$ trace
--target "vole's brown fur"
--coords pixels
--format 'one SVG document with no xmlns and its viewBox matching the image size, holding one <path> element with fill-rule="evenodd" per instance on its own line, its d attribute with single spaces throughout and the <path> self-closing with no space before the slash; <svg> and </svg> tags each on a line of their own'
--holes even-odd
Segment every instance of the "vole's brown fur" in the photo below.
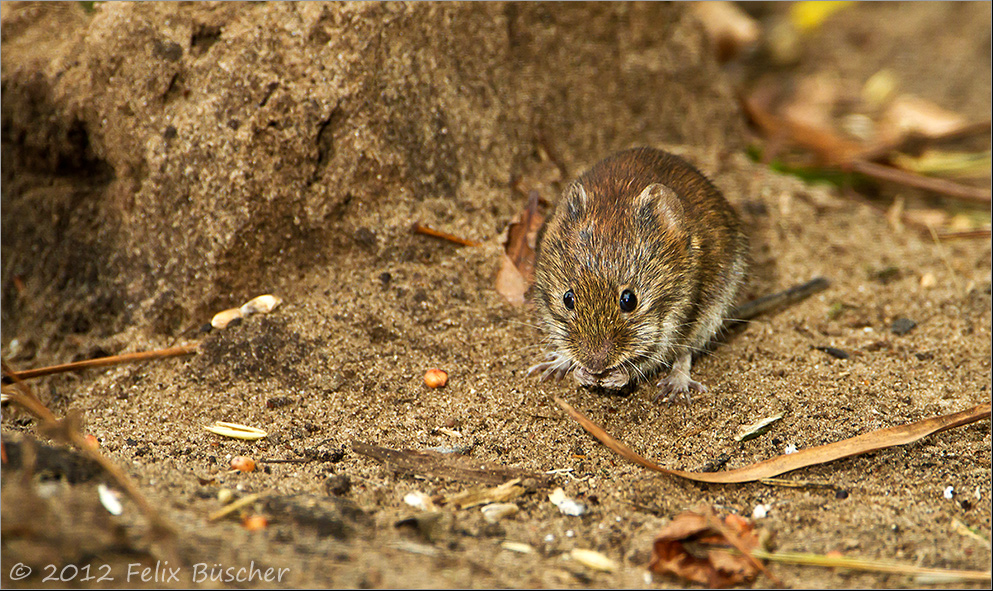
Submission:
<svg viewBox="0 0 993 591">
<path fill-rule="evenodd" d="M 547 376 L 563 376 L 571 369 L 582 384 L 615 388 L 650 377 L 665 365 L 671 368 L 668 377 L 659 383 L 666 399 L 682 396 L 689 400 L 688 390 L 705 390 L 688 376 L 692 353 L 703 349 L 719 328 L 734 299 L 744 275 L 747 245 L 737 214 L 709 180 L 681 158 L 652 148 L 626 150 L 606 158 L 576 180 L 565 191 L 539 241 L 532 298 L 552 348 L 550 360 L 532 367 Z M 636 307 L 625 312 L 619 304 L 623 292 L 630 291 L 637 299 Z M 565 305 L 564 294 L 571 291 L 572 310 Z"/>
</svg>

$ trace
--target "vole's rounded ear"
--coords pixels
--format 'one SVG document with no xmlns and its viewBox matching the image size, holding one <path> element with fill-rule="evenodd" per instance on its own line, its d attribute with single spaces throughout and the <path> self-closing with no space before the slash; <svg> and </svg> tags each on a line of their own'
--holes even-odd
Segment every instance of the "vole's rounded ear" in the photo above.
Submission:
<svg viewBox="0 0 993 591">
<path fill-rule="evenodd" d="M 654 183 L 647 186 L 635 199 L 635 210 L 638 217 L 647 221 L 653 221 L 673 233 L 686 233 L 686 212 L 682 202 L 677 194 L 669 187 L 660 183 Z"/>
<path fill-rule="evenodd" d="M 580 182 L 577 181 L 570 184 L 564 192 L 563 197 L 568 217 L 571 221 L 576 221 L 581 218 L 588 206 L 588 197 L 585 188 Z"/>
</svg>

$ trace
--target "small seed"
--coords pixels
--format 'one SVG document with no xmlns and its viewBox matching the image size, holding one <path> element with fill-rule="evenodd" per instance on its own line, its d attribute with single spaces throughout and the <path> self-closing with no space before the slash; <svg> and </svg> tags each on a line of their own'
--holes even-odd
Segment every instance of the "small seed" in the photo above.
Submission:
<svg viewBox="0 0 993 591">
<path fill-rule="evenodd" d="M 268 519 L 261 515 L 253 515 L 243 519 L 242 526 L 249 531 L 258 531 L 267 528 L 268 524 Z"/>
<path fill-rule="evenodd" d="M 211 321 L 211 326 L 217 329 L 222 329 L 235 320 L 243 317 L 243 314 L 241 310 L 237 308 L 231 308 L 215 314 Z"/>
<path fill-rule="evenodd" d="M 242 314 L 247 315 L 258 313 L 268 313 L 277 307 L 283 301 L 277 296 L 266 294 L 257 297 L 244 304 L 240 309 Z"/>
<path fill-rule="evenodd" d="M 446 385 L 448 377 L 447 373 L 439 369 L 430 369 L 425 373 L 424 380 L 426 385 L 431 388 L 440 388 Z"/>
<path fill-rule="evenodd" d="M 251 472 L 255 470 L 256 466 L 255 461 L 251 458 L 243 456 L 235 456 L 231 461 L 231 468 L 244 472 Z"/>
</svg>

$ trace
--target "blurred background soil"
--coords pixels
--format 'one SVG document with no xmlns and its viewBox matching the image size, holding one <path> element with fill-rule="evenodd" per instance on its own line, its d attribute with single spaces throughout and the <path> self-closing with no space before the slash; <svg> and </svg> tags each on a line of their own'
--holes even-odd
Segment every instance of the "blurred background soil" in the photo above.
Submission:
<svg viewBox="0 0 993 591">
<path fill-rule="evenodd" d="M 174 534 L 162 536 L 136 502 L 124 497 L 122 515 L 110 516 L 97 494 L 108 473 L 46 434 L 28 414 L 8 405 L 3 408 L 2 553 L 4 586 L 222 586 L 191 580 L 194 564 L 287 569 L 277 586 L 410 587 L 685 586 L 679 578 L 648 574 L 653 538 L 675 515 L 703 504 L 748 517 L 762 504 L 769 515 L 756 520 L 777 551 L 827 553 L 946 569 L 990 570 L 991 425 L 986 420 L 914 443 L 788 474 L 835 488 L 696 484 L 659 476 L 623 461 L 584 432 L 551 401 L 560 395 L 641 454 L 666 467 L 698 471 L 724 456 L 726 468 L 989 402 L 991 338 L 990 156 L 990 3 L 753 3 L 728 23 L 692 4 L 231 4 L 3 3 L 2 8 L 2 340 L 4 359 L 20 369 L 201 341 L 194 356 L 32 379 L 32 391 L 59 417 L 77 413 L 101 452 L 131 477 Z M 754 261 L 744 299 L 752 299 L 822 275 L 832 284 L 820 294 L 731 330 L 693 372 L 711 389 L 688 409 L 658 405 L 648 385 L 620 396 L 526 378 L 526 369 L 543 355 L 531 313 L 495 289 L 507 227 L 535 190 L 547 212 L 565 183 L 611 151 L 648 144 L 680 153 L 709 175 L 743 216 Z M 490 524 L 477 507 L 426 512 L 404 501 L 418 491 L 436 499 L 489 483 L 482 476 L 399 469 L 356 452 L 355 441 L 398 450 L 442 450 L 430 461 L 527 472 L 517 515 Z M 922 584 L 905 575 L 771 565 L 788 587 L 896 587 Z M 850 146 L 899 145 L 874 163 L 954 183 L 964 198 L 852 172 Z M 213 314 L 264 293 L 278 294 L 283 305 L 220 330 L 204 331 Z M 269 435 L 255 443 L 222 438 L 203 429 L 216 420 L 262 427 Z M 67 565 L 109 569 L 115 580 L 42 581 Z M 128 564 L 181 567 L 179 581 L 127 579 Z M 618 563 L 613 572 L 598 572 L 569 558 L 575 548 L 597 550 Z M 565 516 L 547 498 L 556 486 L 588 507 L 583 516 Z M 738 428 L 782 412 L 783 418 L 760 438 L 736 442 Z M 415 222 L 478 243 L 465 247 L 411 231 Z M 226 500 L 260 496 L 227 518 L 207 520 Z M 432 367 L 449 373 L 445 388 L 426 388 L 423 374 Z M 233 456 L 250 456 L 260 466 L 253 473 L 230 470 Z M 934 138 L 973 124 L 981 131 L 938 143 Z M 266 518 L 262 529 L 246 528 L 242 515 Z M 14 564 L 32 568 L 31 577 L 14 579 Z M 530 554 L 506 549 L 505 541 L 528 544 Z M 841 360 L 816 347 L 847 351 Z"/>
</svg>

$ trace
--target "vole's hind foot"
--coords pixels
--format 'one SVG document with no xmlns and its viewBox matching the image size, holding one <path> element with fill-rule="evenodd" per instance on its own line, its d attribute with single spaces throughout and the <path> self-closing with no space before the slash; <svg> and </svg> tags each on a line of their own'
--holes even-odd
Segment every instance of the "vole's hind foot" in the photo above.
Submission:
<svg viewBox="0 0 993 591">
<path fill-rule="evenodd" d="M 532 366 L 528 369 L 527 374 L 529 376 L 536 372 L 542 372 L 538 379 L 543 382 L 553 377 L 557 380 L 561 380 L 568 372 L 572 370 L 575 364 L 573 360 L 556 352 L 550 353 L 546 356 L 548 360 Z"/>
<path fill-rule="evenodd" d="M 706 394 L 707 388 L 690 377 L 691 355 L 687 354 L 680 358 L 673 364 L 668 376 L 656 383 L 661 388 L 655 398 L 656 402 L 665 403 L 683 402 L 688 407 L 692 401 L 690 391 Z"/>
</svg>

